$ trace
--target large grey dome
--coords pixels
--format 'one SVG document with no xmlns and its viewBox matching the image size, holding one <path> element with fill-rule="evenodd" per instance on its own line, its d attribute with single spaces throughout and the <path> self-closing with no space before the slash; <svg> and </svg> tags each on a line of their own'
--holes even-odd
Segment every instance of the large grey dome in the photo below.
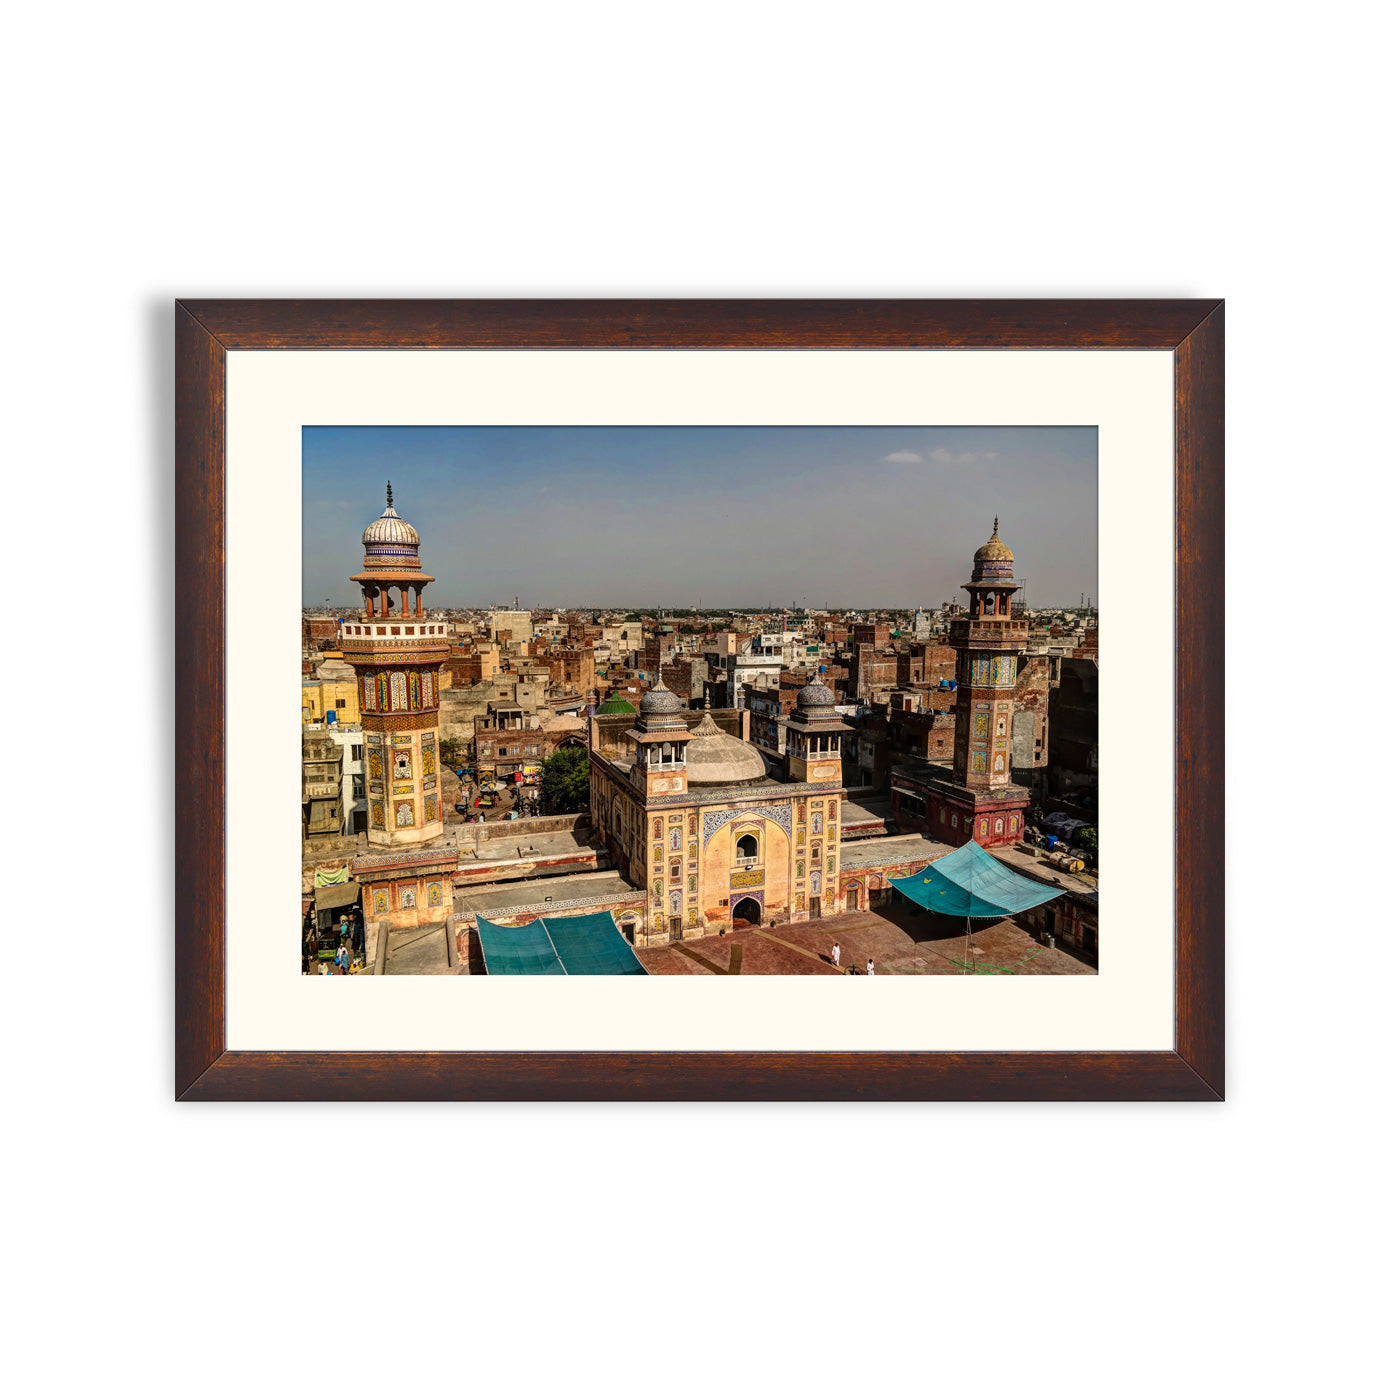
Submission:
<svg viewBox="0 0 1400 1400">
<path fill-rule="evenodd" d="M 810 710 L 820 707 L 835 707 L 835 694 L 831 689 L 818 682 L 813 682 L 802 688 L 799 692 L 797 698 L 797 705 L 804 710 Z"/>
<path fill-rule="evenodd" d="M 762 755 L 753 745 L 726 733 L 717 726 L 710 714 L 706 713 L 698 726 L 690 731 L 690 741 L 686 748 L 686 766 L 689 787 L 704 786 L 742 785 L 759 781 L 766 777 L 767 769 Z"/>
</svg>

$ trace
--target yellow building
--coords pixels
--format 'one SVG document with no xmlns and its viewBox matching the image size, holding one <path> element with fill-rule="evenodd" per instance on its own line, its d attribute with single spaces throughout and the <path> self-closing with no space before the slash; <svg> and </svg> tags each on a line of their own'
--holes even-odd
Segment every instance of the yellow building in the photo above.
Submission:
<svg viewBox="0 0 1400 1400">
<path fill-rule="evenodd" d="M 339 724 L 359 723 L 360 715 L 357 683 L 353 668 L 342 660 L 324 662 L 318 669 L 317 677 L 302 680 L 302 723 L 324 723 L 327 711 L 333 711 Z"/>
<path fill-rule="evenodd" d="M 841 735 L 849 729 L 835 714 L 832 691 L 814 684 L 801 691 L 783 781 L 770 776 L 762 753 L 743 737 L 744 712 L 691 712 L 665 687 L 656 687 L 643 698 L 639 717 L 600 714 L 591 721 L 590 799 L 595 830 L 603 833 L 623 875 L 642 892 L 646 905 L 645 928 L 632 936 L 640 946 L 705 937 L 744 924 L 799 921 L 835 912 L 840 877 Z"/>
</svg>

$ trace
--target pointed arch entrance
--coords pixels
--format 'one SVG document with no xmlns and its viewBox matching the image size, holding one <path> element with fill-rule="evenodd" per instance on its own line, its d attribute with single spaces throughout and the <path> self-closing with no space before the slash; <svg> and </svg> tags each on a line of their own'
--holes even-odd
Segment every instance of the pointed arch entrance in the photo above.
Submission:
<svg viewBox="0 0 1400 1400">
<path fill-rule="evenodd" d="M 741 926 L 761 926 L 762 918 L 762 910 L 757 900 L 749 896 L 740 900 L 733 906 L 732 913 L 733 924 L 737 928 Z"/>
</svg>

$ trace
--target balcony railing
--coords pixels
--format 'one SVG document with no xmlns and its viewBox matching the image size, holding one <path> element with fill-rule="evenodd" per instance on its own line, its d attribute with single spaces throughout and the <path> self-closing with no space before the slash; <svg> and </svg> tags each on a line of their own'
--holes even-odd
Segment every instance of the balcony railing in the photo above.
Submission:
<svg viewBox="0 0 1400 1400">
<path fill-rule="evenodd" d="M 752 870 L 760 865 L 760 857 L 741 857 L 736 859 L 734 868 L 741 870 Z"/>
</svg>

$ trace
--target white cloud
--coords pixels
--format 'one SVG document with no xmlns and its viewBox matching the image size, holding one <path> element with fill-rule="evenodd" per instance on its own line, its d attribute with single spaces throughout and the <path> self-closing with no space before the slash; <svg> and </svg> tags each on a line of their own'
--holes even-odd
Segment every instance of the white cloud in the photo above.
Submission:
<svg viewBox="0 0 1400 1400">
<path fill-rule="evenodd" d="M 945 447 L 939 446 L 928 452 L 927 456 L 907 449 L 889 453 L 883 458 L 884 462 L 906 464 L 927 462 L 934 465 L 947 466 L 956 464 L 967 465 L 995 460 L 997 455 L 994 451 L 971 452 L 967 451 L 955 454 Z"/>
</svg>

